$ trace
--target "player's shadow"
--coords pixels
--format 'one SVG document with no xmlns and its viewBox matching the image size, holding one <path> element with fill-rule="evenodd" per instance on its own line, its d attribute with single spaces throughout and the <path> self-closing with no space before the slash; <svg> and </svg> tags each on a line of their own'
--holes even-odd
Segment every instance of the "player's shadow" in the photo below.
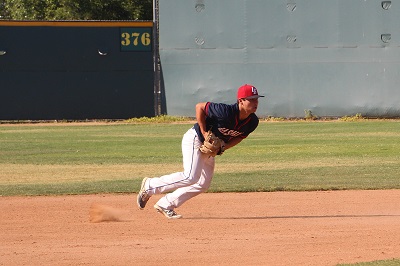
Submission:
<svg viewBox="0 0 400 266">
<path fill-rule="evenodd" d="M 207 216 L 201 217 L 183 217 L 186 219 L 195 219 L 193 220 L 199 219 L 203 219 L 207 220 L 211 219 L 220 220 L 248 220 L 271 219 L 319 219 L 342 218 L 368 218 L 391 217 L 400 217 L 400 215 L 394 214 L 369 214 L 364 215 L 299 215 L 289 216 L 291 215 L 285 216 L 262 216 L 228 217 L 205 217 Z"/>
</svg>

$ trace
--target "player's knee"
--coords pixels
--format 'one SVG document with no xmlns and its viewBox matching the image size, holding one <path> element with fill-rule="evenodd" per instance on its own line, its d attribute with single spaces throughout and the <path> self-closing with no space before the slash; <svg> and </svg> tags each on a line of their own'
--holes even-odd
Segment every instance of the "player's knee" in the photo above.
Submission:
<svg viewBox="0 0 400 266">
<path fill-rule="evenodd" d="M 199 186 L 199 191 L 202 192 L 202 193 L 207 191 L 209 187 L 210 186 L 202 187 L 204 186 Z"/>
<path fill-rule="evenodd" d="M 198 183 L 198 182 L 200 178 L 200 177 L 193 176 L 189 176 L 187 180 L 190 186 L 191 185 Z"/>
</svg>

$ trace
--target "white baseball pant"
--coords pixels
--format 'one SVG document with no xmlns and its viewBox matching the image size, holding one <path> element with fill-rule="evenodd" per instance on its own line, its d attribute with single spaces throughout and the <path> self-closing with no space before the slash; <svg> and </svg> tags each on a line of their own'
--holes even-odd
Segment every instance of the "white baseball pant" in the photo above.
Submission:
<svg viewBox="0 0 400 266">
<path fill-rule="evenodd" d="M 214 173 L 215 163 L 214 157 L 205 154 L 200 151 L 199 148 L 202 144 L 200 141 L 194 128 L 190 128 L 184 135 L 182 139 L 183 172 L 178 172 L 166 175 L 160 177 L 148 178 L 146 182 L 145 187 L 150 196 L 156 194 L 160 194 L 165 192 L 174 191 L 171 193 L 167 194 L 156 203 L 161 207 L 168 209 L 173 209 L 178 207 L 188 200 L 207 190 L 209 188 Z"/>
</svg>

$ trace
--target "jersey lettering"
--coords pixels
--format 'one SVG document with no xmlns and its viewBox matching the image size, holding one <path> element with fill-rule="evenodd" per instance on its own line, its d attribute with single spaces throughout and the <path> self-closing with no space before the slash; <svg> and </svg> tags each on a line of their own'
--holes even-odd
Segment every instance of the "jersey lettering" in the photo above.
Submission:
<svg viewBox="0 0 400 266">
<path fill-rule="evenodd" d="M 236 137 L 244 133 L 242 132 L 241 132 L 225 128 L 218 128 L 219 132 L 226 136 Z"/>
</svg>

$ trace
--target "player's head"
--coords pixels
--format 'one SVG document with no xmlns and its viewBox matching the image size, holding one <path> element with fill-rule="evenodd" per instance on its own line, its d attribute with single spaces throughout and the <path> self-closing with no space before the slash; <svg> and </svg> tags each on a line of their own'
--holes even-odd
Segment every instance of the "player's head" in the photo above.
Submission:
<svg viewBox="0 0 400 266">
<path fill-rule="evenodd" d="M 257 89 L 252 85 L 246 84 L 240 87 L 239 88 L 237 94 L 237 102 L 242 113 L 242 111 L 243 111 L 247 113 L 255 113 L 258 107 L 258 98 L 263 97 L 265 96 L 259 95 Z"/>
<path fill-rule="evenodd" d="M 237 92 L 237 100 L 242 99 L 253 99 L 265 96 L 259 95 L 257 90 L 255 86 L 248 84 L 246 84 L 240 87 L 239 88 Z"/>
</svg>

